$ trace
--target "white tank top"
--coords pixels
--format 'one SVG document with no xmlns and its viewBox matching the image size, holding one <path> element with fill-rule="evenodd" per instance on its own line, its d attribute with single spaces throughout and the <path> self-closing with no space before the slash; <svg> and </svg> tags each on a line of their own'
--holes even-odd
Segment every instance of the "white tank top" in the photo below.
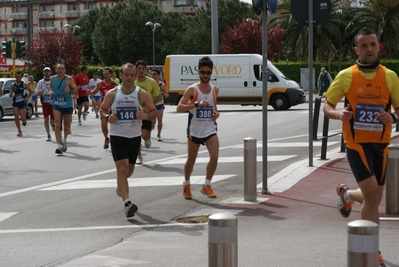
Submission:
<svg viewBox="0 0 399 267">
<path fill-rule="evenodd" d="M 124 94 L 121 89 L 121 86 L 117 86 L 114 98 L 111 106 L 111 110 L 112 114 L 116 114 L 118 119 L 115 123 L 110 124 L 111 126 L 110 131 L 110 135 L 131 138 L 137 137 L 142 135 L 141 127 L 142 125 L 142 120 L 137 119 L 136 111 L 138 111 L 138 107 L 143 108 L 139 101 L 139 97 L 140 88 L 136 86 L 134 90 L 129 94 Z"/>
<path fill-rule="evenodd" d="M 204 138 L 216 133 L 217 131 L 217 127 L 216 123 L 211 120 L 211 118 L 215 110 L 215 99 L 216 95 L 214 91 L 214 86 L 210 83 L 211 89 L 208 94 L 203 94 L 199 89 L 197 84 L 193 84 L 194 89 L 196 92 L 193 101 L 199 101 L 206 100 L 210 105 L 206 107 L 199 107 L 189 110 L 188 131 L 188 135 L 199 138 Z"/>
</svg>

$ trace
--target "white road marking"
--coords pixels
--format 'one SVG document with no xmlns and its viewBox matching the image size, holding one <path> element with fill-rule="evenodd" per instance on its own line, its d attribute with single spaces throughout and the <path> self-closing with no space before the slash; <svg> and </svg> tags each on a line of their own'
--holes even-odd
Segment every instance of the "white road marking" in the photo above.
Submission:
<svg viewBox="0 0 399 267">
<path fill-rule="evenodd" d="M 115 169 L 106 170 L 94 173 L 62 180 L 55 182 L 24 188 L 7 192 L 0 193 L 0 198 L 3 197 L 36 190 L 39 190 L 43 188 L 49 187 L 71 182 L 85 179 L 101 175 L 115 172 Z M 154 164 L 159 163 L 163 164 L 166 161 L 175 159 L 186 158 L 188 154 L 182 154 L 182 155 L 170 157 L 168 158 L 162 159 L 146 162 L 146 165 Z M 282 138 L 280 138 L 269 140 L 269 142 L 273 142 L 277 141 L 290 139 L 304 137 L 308 137 L 308 133 L 303 135 L 299 135 Z M 223 150 L 238 147 L 242 147 L 242 143 L 241 145 L 235 145 L 223 147 L 219 148 L 219 150 Z M 198 154 L 209 153 L 205 150 L 198 153 Z M 258 141 L 258 145 L 262 143 L 262 141 Z M 136 167 L 140 167 L 138 164 Z"/>
<path fill-rule="evenodd" d="M 0 222 L 5 220 L 9 218 L 18 213 L 19 212 L 0 212 Z"/>
<path fill-rule="evenodd" d="M 280 148 L 291 147 L 308 147 L 310 143 L 306 142 L 286 142 L 278 143 L 268 142 L 267 146 L 270 148 L 275 148 L 282 147 Z M 313 145 L 315 147 L 321 147 L 322 143 L 320 142 L 314 142 Z M 257 147 L 259 148 L 263 147 L 263 143 L 261 142 L 257 142 Z M 328 142 L 327 145 L 328 146 L 334 145 L 340 142 Z M 238 145 L 233 148 L 241 148 L 241 149 L 245 146 L 243 145 Z"/>
<path fill-rule="evenodd" d="M 244 162 L 244 158 L 243 156 L 239 156 L 237 157 L 219 157 L 218 162 L 219 163 L 227 163 L 240 162 Z M 298 155 L 283 155 L 279 156 L 268 156 L 267 159 L 269 162 L 274 161 L 281 161 L 286 160 L 290 158 L 296 157 Z M 187 161 L 186 160 L 185 158 L 179 158 L 175 159 L 162 161 L 162 165 L 173 164 L 183 164 Z M 204 157 L 202 158 L 198 158 L 196 159 L 196 163 L 207 163 L 209 162 L 209 158 Z M 257 156 L 257 162 L 262 162 L 262 156 Z"/>
<path fill-rule="evenodd" d="M 72 182 L 46 188 L 40 189 L 41 191 L 60 190 L 69 190 L 84 189 L 107 188 L 116 188 L 116 179 L 109 179 L 105 180 L 85 180 Z M 133 187 L 164 186 L 169 186 L 182 185 L 184 180 L 184 176 L 174 176 L 170 177 L 159 177 L 137 178 L 128 178 L 129 186 Z M 203 184 L 206 176 L 190 176 L 190 184 Z M 236 174 L 232 174 L 230 175 L 214 175 L 212 179 L 213 183 L 227 179 L 236 176 Z"/>
<path fill-rule="evenodd" d="M 5 234 L 26 233 L 31 233 L 54 232 L 59 232 L 78 231 L 101 230 L 106 230 L 129 229 L 141 229 L 161 227 L 184 226 L 196 226 L 192 224 L 174 223 L 168 223 L 166 224 L 158 224 L 136 225 L 124 225 L 104 226 L 100 226 L 78 227 L 55 228 L 30 229 L 16 229 L 4 230 L 0 230 L 0 234 Z M 135 216 L 139 216 L 138 214 Z"/>
</svg>

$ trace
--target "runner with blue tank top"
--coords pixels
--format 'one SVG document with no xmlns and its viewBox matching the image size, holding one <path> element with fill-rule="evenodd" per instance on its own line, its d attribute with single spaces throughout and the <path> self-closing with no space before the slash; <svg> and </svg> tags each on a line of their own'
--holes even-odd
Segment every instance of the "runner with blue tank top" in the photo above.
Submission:
<svg viewBox="0 0 399 267">
<path fill-rule="evenodd" d="M 17 137 L 23 137 L 20 125 L 20 120 L 22 120 L 22 126 L 26 126 L 27 123 L 26 118 L 26 112 L 28 100 L 32 93 L 32 92 L 28 85 L 22 81 L 22 73 L 19 71 L 17 71 L 15 77 L 16 81 L 10 85 L 10 91 L 9 96 L 13 98 L 13 102 L 12 106 L 13 106 L 14 119 L 16 126 L 18 130 Z"/>
<path fill-rule="evenodd" d="M 77 94 L 77 89 L 75 83 L 72 77 L 65 74 L 66 70 L 64 64 L 57 64 L 56 71 L 58 73 L 50 78 L 50 84 L 53 109 L 54 120 L 55 126 L 55 131 L 57 146 L 55 153 L 60 155 L 67 151 L 67 138 L 69 131 L 72 118 L 73 106 L 72 94 Z M 61 131 L 61 116 L 63 120 L 64 139 L 62 138 Z"/>
</svg>

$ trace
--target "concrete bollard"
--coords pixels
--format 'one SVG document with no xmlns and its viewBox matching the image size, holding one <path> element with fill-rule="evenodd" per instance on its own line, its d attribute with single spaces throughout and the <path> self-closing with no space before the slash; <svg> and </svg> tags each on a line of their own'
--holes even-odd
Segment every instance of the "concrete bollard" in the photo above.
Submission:
<svg viewBox="0 0 399 267">
<path fill-rule="evenodd" d="M 374 267 L 379 266 L 379 229 L 378 224 L 371 221 L 365 220 L 357 220 L 349 223 L 347 228 L 348 236 L 347 264 L 347 267 Z"/>
<path fill-rule="evenodd" d="M 208 250 L 208 258 L 209 267 L 237 267 L 238 265 L 237 257 L 238 253 L 238 244 L 237 217 L 230 213 L 218 213 L 210 216 L 209 215 L 208 222 L 209 229 L 208 238 L 209 245 Z"/>
<path fill-rule="evenodd" d="M 244 201 L 256 201 L 257 199 L 256 185 L 257 179 L 257 157 L 256 153 L 257 149 L 257 139 L 250 137 L 244 139 Z"/>
<path fill-rule="evenodd" d="M 389 151 L 387 164 L 386 175 L 386 187 L 385 185 L 386 193 L 386 214 L 391 215 L 399 215 L 399 165 L 398 167 L 399 161 L 399 145 L 395 144 L 395 145 L 391 144 L 393 145 L 389 145 Z"/>
</svg>

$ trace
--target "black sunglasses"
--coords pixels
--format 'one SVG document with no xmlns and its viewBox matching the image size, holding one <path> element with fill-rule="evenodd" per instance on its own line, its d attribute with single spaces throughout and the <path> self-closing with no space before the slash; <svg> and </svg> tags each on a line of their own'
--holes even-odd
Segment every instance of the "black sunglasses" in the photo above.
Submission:
<svg viewBox="0 0 399 267">
<path fill-rule="evenodd" d="M 212 71 L 198 71 L 203 75 L 207 74 L 205 75 L 211 75 L 212 73 Z"/>
</svg>

